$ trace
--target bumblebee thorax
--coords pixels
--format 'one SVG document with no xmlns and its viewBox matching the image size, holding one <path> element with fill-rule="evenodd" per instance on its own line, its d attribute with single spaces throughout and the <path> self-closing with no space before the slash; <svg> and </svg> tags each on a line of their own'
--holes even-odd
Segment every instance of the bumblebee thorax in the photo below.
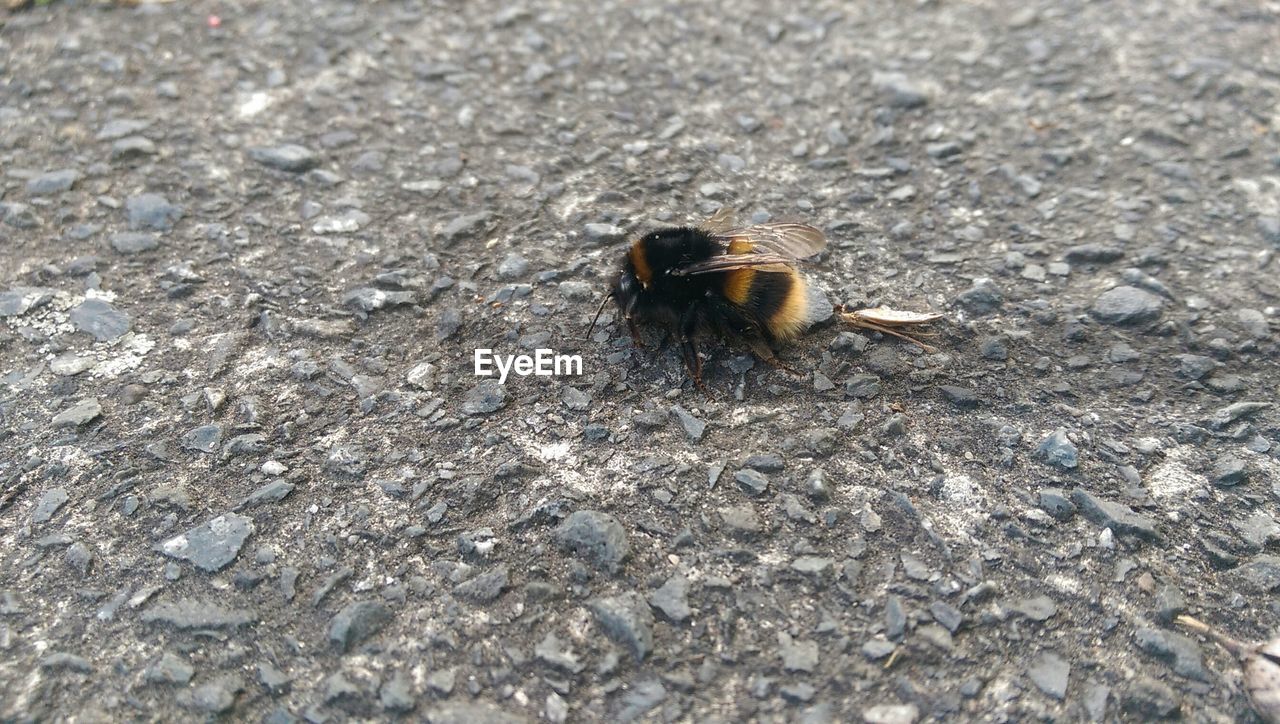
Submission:
<svg viewBox="0 0 1280 724">
<path fill-rule="evenodd" d="M 714 251 L 714 244 L 707 232 L 691 227 L 672 227 L 646 233 L 635 240 L 628 252 L 627 262 L 636 279 L 645 290 L 664 283 L 672 270 L 708 258 Z"/>
</svg>

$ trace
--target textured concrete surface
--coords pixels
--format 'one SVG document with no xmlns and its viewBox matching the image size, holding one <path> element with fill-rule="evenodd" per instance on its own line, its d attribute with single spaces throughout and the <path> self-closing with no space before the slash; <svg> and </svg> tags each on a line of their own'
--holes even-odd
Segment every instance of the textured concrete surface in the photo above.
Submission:
<svg viewBox="0 0 1280 724">
<path fill-rule="evenodd" d="M 698 721 L 1141 720 L 1177 713 L 1194 722 L 1251 720 L 1231 659 L 1170 624 L 1188 611 L 1242 639 L 1262 639 L 1280 626 L 1280 441 L 1277 252 L 1280 247 L 1280 9 L 1258 2 L 675 3 L 187 2 L 124 8 L 68 1 L 3 16 L 0 43 L 0 719 L 342 721 L 397 716 L 435 721 Z M 709 344 L 706 397 L 687 382 L 676 350 L 635 349 L 611 309 L 589 340 L 582 337 L 627 235 L 656 222 L 697 220 L 727 203 L 744 217 L 804 220 L 824 228 L 832 244 L 807 273 L 836 302 L 944 312 L 932 353 L 895 339 L 824 323 L 783 354 L 799 380 Z M 480 381 L 470 368 L 476 347 L 508 354 L 546 348 L 583 357 L 583 376 Z"/>
</svg>

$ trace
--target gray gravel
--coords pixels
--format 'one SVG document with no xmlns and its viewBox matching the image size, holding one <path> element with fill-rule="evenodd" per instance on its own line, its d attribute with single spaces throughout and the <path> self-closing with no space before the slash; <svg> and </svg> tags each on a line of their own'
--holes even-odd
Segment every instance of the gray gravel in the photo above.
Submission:
<svg viewBox="0 0 1280 724">
<path fill-rule="evenodd" d="M 1191 721 L 1252 721 L 1228 656 L 1173 626 L 1189 612 L 1242 640 L 1267 639 L 1280 625 L 1280 324 L 1276 8 L 1255 2 L 1023 3 L 496 3 L 99 3 L 59 0 L 0 18 L 0 674 L 0 720 L 503 721 L 1141 721 L 1177 714 Z M 804 220 L 826 230 L 830 248 L 805 271 L 832 303 L 941 312 L 925 348 L 827 319 L 779 355 L 793 376 L 729 346 L 705 344 L 706 395 L 687 380 L 677 346 L 649 333 L 637 349 L 612 306 L 583 338 L 627 237 L 644 227 L 700 219 L 727 203 L 744 219 Z M 476 378 L 472 353 L 481 346 L 505 354 L 581 354 L 581 376 Z"/>
</svg>

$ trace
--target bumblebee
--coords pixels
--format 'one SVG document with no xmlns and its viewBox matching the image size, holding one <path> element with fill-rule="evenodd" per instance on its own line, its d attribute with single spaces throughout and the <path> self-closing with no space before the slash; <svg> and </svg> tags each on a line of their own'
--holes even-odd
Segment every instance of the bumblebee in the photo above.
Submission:
<svg viewBox="0 0 1280 724">
<path fill-rule="evenodd" d="M 591 323 L 587 336 L 610 298 L 616 301 L 636 345 L 644 348 L 638 324 L 658 325 L 679 343 L 686 368 L 697 387 L 705 391 L 697 339 L 709 332 L 725 340 L 744 343 L 757 357 L 774 366 L 793 372 L 775 357 L 774 348 L 800 335 L 814 322 L 830 316 L 833 308 L 821 290 L 809 284 L 796 268 L 797 261 L 818 254 L 827 246 L 824 234 L 816 227 L 795 223 L 765 223 L 741 227 L 734 225 L 731 213 L 725 208 L 700 225 L 663 228 L 636 236 L 621 260 L 614 282 Z"/>
</svg>

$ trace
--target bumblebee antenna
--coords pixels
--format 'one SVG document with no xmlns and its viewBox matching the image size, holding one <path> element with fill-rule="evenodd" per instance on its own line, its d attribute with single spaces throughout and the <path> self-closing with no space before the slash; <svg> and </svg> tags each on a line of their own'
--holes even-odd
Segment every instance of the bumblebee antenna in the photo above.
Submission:
<svg viewBox="0 0 1280 724">
<path fill-rule="evenodd" d="M 590 325 L 583 338 L 587 340 L 590 336 L 598 319 L 609 300 L 614 297 L 614 292 L 610 291 L 602 300 L 594 316 Z"/>
</svg>

